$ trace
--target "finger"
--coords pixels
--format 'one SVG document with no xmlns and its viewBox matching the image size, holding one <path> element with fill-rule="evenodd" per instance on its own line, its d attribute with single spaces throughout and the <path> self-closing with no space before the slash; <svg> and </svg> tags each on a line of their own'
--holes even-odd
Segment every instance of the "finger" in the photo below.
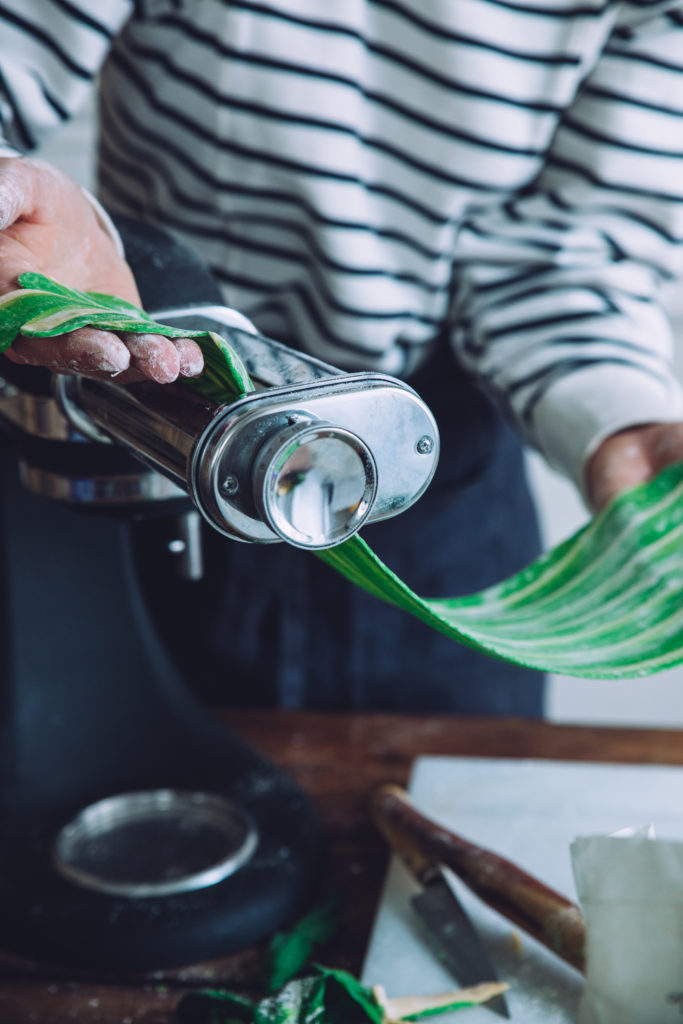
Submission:
<svg viewBox="0 0 683 1024">
<path fill-rule="evenodd" d="M 179 356 L 180 366 L 179 375 L 183 377 L 195 377 L 200 375 L 204 366 L 204 360 L 200 346 L 195 342 L 188 338 L 173 339 Z"/>
<path fill-rule="evenodd" d="M 645 481 L 652 475 L 652 464 L 646 450 L 639 444 L 632 442 L 630 444 L 614 445 L 609 453 L 595 461 L 590 477 L 589 500 L 592 508 L 600 510 L 622 491 Z"/>
<path fill-rule="evenodd" d="M 148 334 L 140 334 L 132 332 L 121 332 L 120 337 L 130 353 L 130 360 L 131 366 L 141 371 L 145 377 L 159 383 L 170 383 L 176 380 L 180 371 L 180 357 L 177 349 L 171 340 L 160 335 Z"/>
<path fill-rule="evenodd" d="M 70 372 L 86 374 L 104 373 L 110 376 L 127 370 L 131 362 L 131 356 L 125 344 L 113 333 L 86 327 L 53 338 L 28 338 L 20 336 L 14 340 L 8 355 L 25 364 L 43 366 L 56 372 Z"/>
<path fill-rule="evenodd" d="M 592 508 L 598 511 L 606 506 L 614 498 L 623 491 L 647 480 L 651 474 L 649 465 L 643 462 L 638 465 L 632 463 L 625 469 L 614 470 L 610 468 L 604 468 L 593 485 L 590 494 L 590 504 Z"/>
<path fill-rule="evenodd" d="M 625 489 L 647 481 L 667 466 L 683 459 L 683 422 L 644 424 L 615 433 L 605 440 L 591 458 L 588 464 L 586 478 L 590 506 L 598 510 Z"/>
<path fill-rule="evenodd" d="M 659 472 L 673 463 L 683 460 L 683 423 L 675 422 L 674 423 L 660 424 L 650 429 L 648 440 L 655 472 Z"/>
</svg>

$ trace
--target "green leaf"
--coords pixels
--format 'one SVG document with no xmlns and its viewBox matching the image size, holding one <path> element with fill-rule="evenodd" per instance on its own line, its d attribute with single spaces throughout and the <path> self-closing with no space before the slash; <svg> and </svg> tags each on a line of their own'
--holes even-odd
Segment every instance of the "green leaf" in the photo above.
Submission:
<svg viewBox="0 0 683 1024">
<path fill-rule="evenodd" d="M 339 927 L 339 898 L 335 895 L 323 905 L 315 909 L 298 921 L 290 931 L 275 934 L 269 944 L 266 956 L 266 991 L 273 992 L 280 988 L 300 971 L 309 961 L 313 951 L 331 939 Z"/>
</svg>

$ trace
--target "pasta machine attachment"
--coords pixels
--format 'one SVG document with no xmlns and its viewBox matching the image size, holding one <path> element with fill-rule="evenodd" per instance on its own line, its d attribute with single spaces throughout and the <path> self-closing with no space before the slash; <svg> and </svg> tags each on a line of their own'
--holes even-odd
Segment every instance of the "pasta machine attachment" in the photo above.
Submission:
<svg viewBox="0 0 683 1024">
<path fill-rule="evenodd" d="M 227 404 L 211 401 L 181 382 L 163 387 L 147 381 L 124 386 L 83 377 L 58 377 L 57 391 L 60 407 L 72 427 L 99 444 L 116 441 L 189 496 L 203 517 L 220 532 L 236 540 L 260 543 L 284 541 L 302 548 L 327 548 L 353 536 L 362 525 L 394 516 L 411 506 L 428 486 L 436 467 L 439 443 L 437 426 L 429 409 L 408 385 L 379 373 L 345 373 L 257 333 L 249 321 L 225 307 L 210 306 L 154 313 L 158 321 L 190 330 L 212 330 L 224 336 L 245 364 L 257 390 Z"/>
</svg>

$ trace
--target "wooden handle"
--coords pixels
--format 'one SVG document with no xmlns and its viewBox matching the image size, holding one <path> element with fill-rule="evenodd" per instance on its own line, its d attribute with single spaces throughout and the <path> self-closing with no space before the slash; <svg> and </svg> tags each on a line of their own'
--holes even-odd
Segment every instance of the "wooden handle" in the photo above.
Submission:
<svg viewBox="0 0 683 1024">
<path fill-rule="evenodd" d="M 468 841 L 455 833 L 440 826 L 417 811 L 406 792 L 397 786 L 385 785 L 376 790 L 371 798 L 371 809 L 375 823 L 412 872 L 419 878 L 427 871 L 430 864 L 443 864 L 459 876 L 480 899 L 530 934 L 578 970 L 583 971 L 585 964 L 585 924 L 579 907 L 506 859 Z"/>
</svg>

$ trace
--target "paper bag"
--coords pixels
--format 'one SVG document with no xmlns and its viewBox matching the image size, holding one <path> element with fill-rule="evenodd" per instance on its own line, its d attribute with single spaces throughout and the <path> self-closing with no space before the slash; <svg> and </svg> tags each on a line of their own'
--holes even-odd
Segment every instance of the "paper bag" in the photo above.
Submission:
<svg viewBox="0 0 683 1024">
<path fill-rule="evenodd" d="M 683 842 L 655 839 L 652 830 L 626 830 L 611 836 L 576 838 L 571 847 L 572 863 L 579 899 L 586 921 L 586 986 L 579 1013 L 579 1024 L 680 1024 L 683 1020 Z"/>
</svg>

